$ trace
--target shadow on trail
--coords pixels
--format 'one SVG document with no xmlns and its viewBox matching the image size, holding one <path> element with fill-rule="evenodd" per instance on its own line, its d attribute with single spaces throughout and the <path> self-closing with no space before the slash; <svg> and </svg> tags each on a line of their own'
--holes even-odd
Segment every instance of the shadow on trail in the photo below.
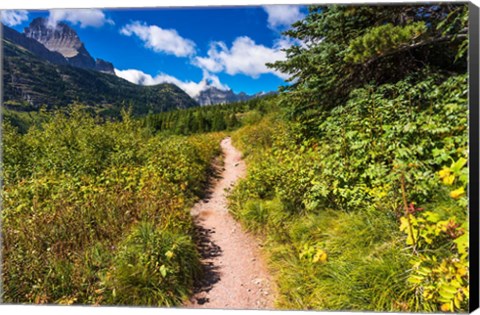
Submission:
<svg viewBox="0 0 480 315">
<path fill-rule="evenodd" d="M 214 159 L 210 167 L 207 172 L 208 173 L 207 180 L 203 184 L 203 192 L 200 194 L 198 196 L 203 203 L 208 203 L 212 196 L 215 185 L 215 183 L 222 179 L 222 174 L 225 169 L 223 165 L 222 157 L 218 156 L 214 158 Z"/>
<path fill-rule="evenodd" d="M 246 164 L 242 159 L 242 154 L 231 144 L 231 139 L 228 137 L 223 139 L 220 143 L 222 154 L 212 162 L 210 176 L 200 200 L 190 210 L 195 226 L 195 243 L 200 256 L 203 273 L 194 284 L 194 293 L 184 305 L 190 308 L 244 309 L 268 309 L 273 308 L 273 297 L 269 274 L 258 247 L 258 241 L 252 236 L 243 231 L 240 223 L 236 222 L 228 210 L 228 197 L 236 182 L 247 174 Z"/>
<path fill-rule="evenodd" d="M 201 257 L 202 269 L 202 275 L 194 284 L 194 293 L 192 299 L 196 301 L 196 304 L 202 305 L 209 302 L 207 294 L 220 279 L 219 266 L 214 265 L 213 259 L 221 255 L 222 251 L 220 247 L 212 241 L 212 235 L 215 231 L 202 226 L 203 216 L 207 214 L 203 211 L 194 215 L 195 233 L 195 242 L 199 253 Z M 216 182 L 222 178 L 222 173 L 224 170 L 222 159 L 221 157 L 216 157 L 213 161 L 209 173 L 208 180 L 205 184 L 204 189 L 204 193 L 200 197 L 203 199 L 199 202 L 202 204 L 208 204 L 211 200 Z"/>
<path fill-rule="evenodd" d="M 197 223 L 195 227 L 195 232 L 197 247 L 202 259 L 202 266 L 203 276 L 199 279 L 198 279 L 194 285 L 194 291 L 196 302 L 201 305 L 208 302 L 208 298 L 202 296 L 201 292 L 208 293 L 220 279 L 219 267 L 214 265 L 211 259 L 220 256 L 222 252 L 221 248 L 211 240 L 211 235 L 216 232 L 214 230 L 204 228 Z"/>
</svg>

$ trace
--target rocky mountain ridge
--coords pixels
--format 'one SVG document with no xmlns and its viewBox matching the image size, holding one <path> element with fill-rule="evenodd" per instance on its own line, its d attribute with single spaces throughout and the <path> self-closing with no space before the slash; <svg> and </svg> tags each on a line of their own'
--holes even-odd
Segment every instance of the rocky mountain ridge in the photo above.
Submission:
<svg viewBox="0 0 480 315">
<path fill-rule="evenodd" d="M 22 47 L 30 51 L 39 57 L 57 65 L 69 65 L 85 69 L 90 69 L 110 74 L 115 75 L 114 68 L 111 63 L 100 59 L 94 59 L 87 50 L 81 41 L 76 31 L 63 22 L 59 22 L 56 26 L 50 26 L 47 19 L 43 18 L 36 18 L 24 29 L 24 33 L 20 33 L 13 29 L 3 25 L 4 33 L 4 39 L 11 41 L 14 44 Z"/>
<path fill-rule="evenodd" d="M 48 61 L 53 64 L 62 66 L 67 65 L 79 68 L 101 72 L 115 75 L 114 66 L 110 62 L 100 59 L 94 59 L 90 54 L 74 29 L 63 22 L 59 22 L 54 26 L 49 25 L 48 19 L 44 18 L 36 18 L 24 29 L 24 33 L 20 33 L 9 27 L 2 25 L 4 30 L 4 40 L 11 42 L 13 45 L 21 47 L 30 52 L 40 59 Z M 206 88 L 200 92 L 198 96 L 194 98 L 196 102 L 202 106 L 230 103 L 244 101 L 272 93 L 259 93 L 251 95 L 241 92 L 237 94 L 231 90 L 226 90 L 217 88 L 207 82 Z M 38 103 L 39 100 L 46 101 L 46 99 L 39 98 L 38 95 L 27 93 L 29 102 Z M 59 102 L 56 99 L 54 103 Z"/>
<path fill-rule="evenodd" d="M 80 40 L 77 33 L 62 21 L 55 26 L 48 25 L 48 20 L 44 18 L 37 18 L 31 21 L 29 26 L 24 29 L 24 33 L 26 37 L 34 39 L 43 44 L 48 50 L 58 52 L 66 58 L 70 58 L 74 57 L 80 53 L 85 51 L 84 45 Z"/>
<path fill-rule="evenodd" d="M 55 64 L 60 65 L 67 65 L 68 63 L 64 56 L 57 52 L 51 51 L 42 44 L 35 40 L 27 37 L 23 34 L 7 26 L 2 24 L 3 30 L 3 39 L 8 41 L 29 51 L 40 58 L 48 61 Z"/>
<path fill-rule="evenodd" d="M 237 94 L 232 91 L 231 89 L 227 90 L 223 90 L 210 85 L 203 90 L 194 98 L 201 106 L 205 106 L 219 104 L 232 103 L 236 102 L 247 101 L 254 98 L 269 95 L 275 92 L 271 92 L 265 93 L 266 92 L 261 92 L 251 95 L 246 94 L 245 92 L 241 92 Z"/>
</svg>

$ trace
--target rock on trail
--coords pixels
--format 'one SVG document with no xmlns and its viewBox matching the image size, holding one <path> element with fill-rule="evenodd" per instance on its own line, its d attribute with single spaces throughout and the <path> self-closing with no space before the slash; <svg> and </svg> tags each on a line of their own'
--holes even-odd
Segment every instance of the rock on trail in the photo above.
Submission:
<svg viewBox="0 0 480 315">
<path fill-rule="evenodd" d="M 213 182 L 211 194 L 208 199 L 201 200 L 192 208 L 191 213 L 194 217 L 197 228 L 198 244 L 201 253 L 205 276 L 197 285 L 193 297 L 184 306 L 191 308 L 256 309 L 273 309 L 274 293 L 274 287 L 259 248 L 258 240 L 245 232 L 241 226 L 228 212 L 226 195 L 240 177 L 246 176 L 246 166 L 241 157 L 241 153 L 232 146 L 230 137 L 222 140 L 221 145 L 224 155 L 224 167 L 219 179 Z"/>
</svg>

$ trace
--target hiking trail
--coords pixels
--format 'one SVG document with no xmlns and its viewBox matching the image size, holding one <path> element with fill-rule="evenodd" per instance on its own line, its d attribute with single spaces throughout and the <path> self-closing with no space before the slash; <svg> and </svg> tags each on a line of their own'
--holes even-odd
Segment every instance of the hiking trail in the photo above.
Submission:
<svg viewBox="0 0 480 315">
<path fill-rule="evenodd" d="M 195 204 L 191 211 L 195 221 L 197 232 L 197 244 L 200 250 L 205 276 L 196 285 L 194 294 L 184 306 L 190 308 L 260 309 L 273 309 L 274 293 L 273 283 L 267 269 L 266 264 L 260 252 L 260 246 L 258 240 L 251 235 L 246 233 L 238 222 L 228 212 L 226 196 L 235 183 L 246 174 L 246 166 L 241 153 L 232 146 L 231 138 L 227 137 L 221 141 L 221 146 L 224 156 L 224 163 L 223 168 L 217 165 L 220 176 L 212 182 L 212 186 L 209 196 Z"/>
</svg>

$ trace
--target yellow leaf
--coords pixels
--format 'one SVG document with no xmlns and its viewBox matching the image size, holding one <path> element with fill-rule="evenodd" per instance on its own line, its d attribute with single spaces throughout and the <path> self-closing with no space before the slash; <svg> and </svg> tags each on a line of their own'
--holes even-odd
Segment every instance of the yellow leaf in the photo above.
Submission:
<svg viewBox="0 0 480 315">
<path fill-rule="evenodd" d="M 428 211 L 424 213 L 424 217 L 427 218 L 428 221 L 435 223 L 439 221 L 440 220 L 440 216 L 436 213 L 429 211 Z"/>
<path fill-rule="evenodd" d="M 447 312 L 450 311 L 450 303 L 446 303 L 441 305 L 441 309 L 443 312 Z"/>
<path fill-rule="evenodd" d="M 400 231 L 408 231 L 409 227 L 409 222 L 407 218 L 405 217 L 401 217 L 400 220 L 401 224 L 400 225 Z"/>
<path fill-rule="evenodd" d="M 457 162 L 453 163 L 452 164 L 450 168 L 450 169 L 454 171 L 452 172 L 456 172 L 460 171 L 463 166 L 467 163 L 467 159 L 463 158 L 460 158 Z"/>
<path fill-rule="evenodd" d="M 455 307 L 459 309 L 461 307 L 459 299 L 457 299 L 456 297 L 453 299 Z"/>
<path fill-rule="evenodd" d="M 316 263 L 317 262 L 325 262 L 327 259 L 327 254 L 323 250 L 319 249 L 315 255 L 312 260 L 312 262 Z"/>
<path fill-rule="evenodd" d="M 416 275 L 412 275 L 406 280 L 409 282 L 413 284 L 419 284 L 423 282 L 424 281 L 424 277 Z M 428 293 L 427 291 L 424 291 L 424 297 L 426 297 Z"/>
<path fill-rule="evenodd" d="M 163 277 L 165 278 L 167 274 L 167 268 L 164 266 L 166 265 L 162 265 L 160 268 L 160 272 L 162 276 Z"/>
<path fill-rule="evenodd" d="M 465 194 L 465 190 L 464 190 L 463 186 L 455 190 L 450 192 L 450 196 L 455 199 L 457 199 L 464 195 Z"/>
<path fill-rule="evenodd" d="M 462 268 L 458 268 L 457 270 L 457 274 L 461 277 L 465 276 L 466 274 L 467 276 L 468 270 L 468 269 L 463 267 Z"/>
</svg>

